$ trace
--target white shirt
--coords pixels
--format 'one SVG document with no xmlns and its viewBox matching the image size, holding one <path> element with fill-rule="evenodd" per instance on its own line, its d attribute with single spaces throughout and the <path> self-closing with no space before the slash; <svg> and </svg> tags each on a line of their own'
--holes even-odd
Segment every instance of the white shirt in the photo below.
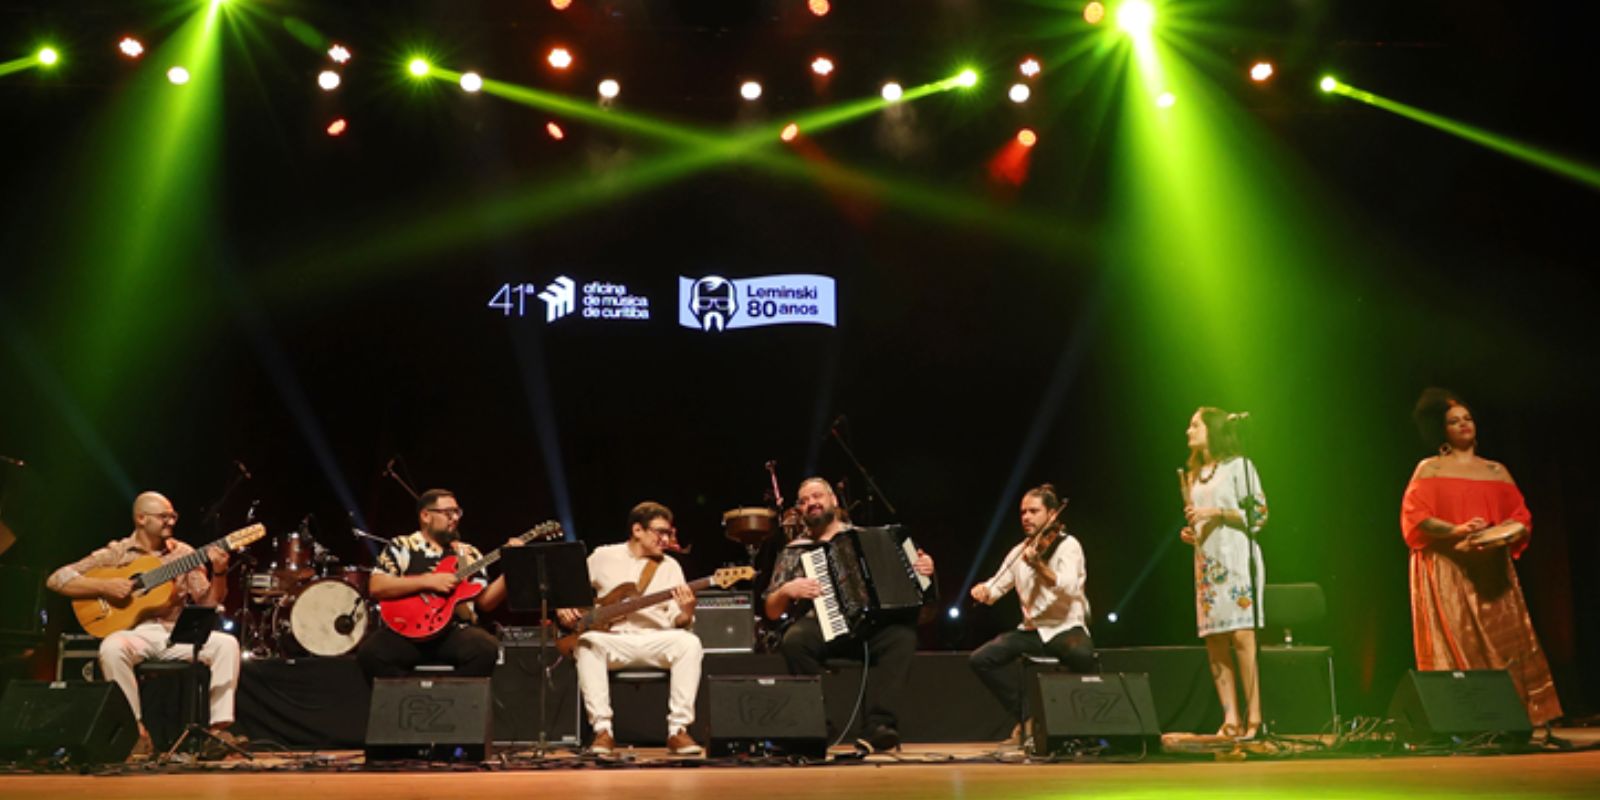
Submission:
<svg viewBox="0 0 1600 800">
<path fill-rule="evenodd" d="M 592 585 L 598 597 L 602 597 L 622 584 L 637 582 L 650 559 L 633 556 L 626 543 L 599 546 L 588 556 L 587 563 Z M 610 629 L 614 631 L 674 629 L 682 611 L 675 600 L 669 600 L 637 611 L 615 621 Z M 681 566 L 671 557 L 663 555 L 649 585 L 641 588 L 641 594 L 649 594 L 673 588 L 686 582 Z"/>
<path fill-rule="evenodd" d="M 1014 588 L 1018 591 L 1024 614 L 1023 622 L 1017 627 L 1022 630 L 1036 629 L 1046 643 L 1064 631 L 1080 626 L 1087 628 L 1090 611 L 1089 602 L 1085 592 L 1086 576 L 1085 561 L 1080 542 L 1068 534 L 1057 546 L 1047 564 L 1058 580 L 1053 584 L 1045 583 L 1035 569 L 1023 561 L 1021 553 L 1024 543 L 1014 546 L 1003 562 L 1003 568 L 986 583 L 991 599 L 997 599 Z"/>
</svg>

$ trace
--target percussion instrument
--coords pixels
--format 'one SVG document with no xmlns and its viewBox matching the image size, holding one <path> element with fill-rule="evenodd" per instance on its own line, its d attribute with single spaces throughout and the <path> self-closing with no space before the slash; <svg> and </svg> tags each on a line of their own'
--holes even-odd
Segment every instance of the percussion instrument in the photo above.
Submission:
<svg viewBox="0 0 1600 800">
<path fill-rule="evenodd" d="M 757 547 L 778 529 L 778 516 L 776 511 L 763 507 L 741 507 L 725 512 L 723 516 L 723 523 L 726 538 L 748 548 Z"/>
<path fill-rule="evenodd" d="M 300 588 L 277 609 L 278 617 L 275 627 L 282 635 L 285 615 L 287 620 L 287 632 L 292 638 L 292 643 L 310 654 L 320 656 L 341 656 L 353 651 L 365 635 L 369 626 L 370 608 L 363 594 L 340 577 L 316 580 Z"/>
<path fill-rule="evenodd" d="M 1506 546 L 1527 532 L 1527 528 L 1523 523 L 1512 520 L 1490 527 L 1469 535 L 1467 539 L 1471 545 L 1481 548 L 1486 548 Z"/>
</svg>

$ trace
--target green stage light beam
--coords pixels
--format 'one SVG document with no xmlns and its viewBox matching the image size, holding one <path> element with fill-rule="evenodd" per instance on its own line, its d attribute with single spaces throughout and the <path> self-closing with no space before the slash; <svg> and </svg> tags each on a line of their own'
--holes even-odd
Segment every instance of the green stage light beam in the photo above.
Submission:
<svg viewBox="0 0 1600 800">
<path fill-rule="evenodd" d="M 61 57 L 59 52 L 56 48 L 45 45 L 30 55 L 0 62 L 0 77 L 32 68 L 49 69 L 58 65 Z"/>
<path fill-rule="evenodd" d="M 1455 120 L 1348 85 L 1330 76 L 1323 79 L 1321 86 L 1323 91 L 1349 98 L 1389 112 L 1455 136 L 1562 177 L 1584 184 L 1592 188 L 1600 189 L 1600 168 L 1509 137 L 1496 134 L 1483 128 Z"/>
</svg>

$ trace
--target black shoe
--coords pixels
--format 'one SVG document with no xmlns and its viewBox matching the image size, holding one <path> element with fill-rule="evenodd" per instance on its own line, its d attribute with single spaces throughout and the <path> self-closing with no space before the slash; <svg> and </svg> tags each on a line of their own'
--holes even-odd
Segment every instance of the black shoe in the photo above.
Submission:
<svg viewBox="0 0 1600 800">
<path fill-rule="evenodd" d="M 900 735 L 895 728 L 885 725 L 880 725 L 869 734 L 857 740 L 857 747 L 869 754 L 891 752 L 900 748 Z"/>
</svg>

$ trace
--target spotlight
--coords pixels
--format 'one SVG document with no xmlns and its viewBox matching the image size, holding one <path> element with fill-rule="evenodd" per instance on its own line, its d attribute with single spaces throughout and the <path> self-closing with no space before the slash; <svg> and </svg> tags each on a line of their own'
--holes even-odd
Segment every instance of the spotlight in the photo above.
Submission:
<svg viewBox="0 0 1600 800">
<path fill-rule="evenodd" d="M 752 101 L 759 99 L 762 95 L 763 89 L 761 83 L 754 81 L 745 81 L 740 88 L 740 94 L 744 99 Z"/>
<path fill-rule="evenodd" d="M 1254 82 L 1261 83 L 1265 82 L 1271 78 L 1275 72 L 1274 66 L 1270 62 L 1262 61 L 1254 64 L 1251 68 L 1249 73 L 1250 77 Z"/>
<path fill-rule="evenodd" d="M 118 42 L 118 50 L 125 57 L 131 59 L 139 58 L 144 52 L 144 47 L 140 41 L 130 36 L 126 36 Z"/>
<path fill-rule="evenodd" d="M 952 607 L 948 609 L 948 616 L 952 621 L 960 618 L 960 607 Z"/>
<path fill-rule="evenodd" d="M 979 76 L 975 69 L 970 68 L 966 68 L 957 74 L 955 81 L 957 85 L 966 88 L 970 88 L 976 86 L 979 81 Z"/>
<path fill-rule="evenodd" d="M 1015 103 L 1020 104 L 1025 102 L 1031 97 L 1031 89 L 1026 84 L 1020 83 L 1012 85 L 1008 93 L 1009 98 Z"/>
<path fill-rule="evenodd" d="M 478 73 L 470 71 L 462 74 L 459 80 L 459 84 L 462 89 L 469 93 L 475 93 L 479 91 L 483 88 L 483 79 Z"/>
<path fill-rule="evenodd" d="M 1164 109 L 1173 107 L 1176 102 L 1175 96 L 1170 92 L 1162 92 L 1156 99 L 1156 105 L 1160 108 Z"/>
<path fill-rule="evenodd" d="M 175 85 L 182 85 L 188 83 L 191 77 L 189 72 L 183 66 L 174 66 L 167 71 L 167 77 L 170 82 Z"/>
<path fill-rule="evenodd" d="M 572 0 L 550 0 L 550 4 L 554 10 L 563 11 L 569 8 L 572 4 Z"/>
<path fill-rule="evenodd" d="M 425 59 L 419 58 L 413 58 L 408 64 L 407 69 L 412 76 L 419 78 L 428 76 L 431 71 L 431 66 Z"/>
<path fill-rule="evenodd" d="M 1088 2 L 1084 8 L 1083 13 L 1083 17 L 1085 21 L 1092 25 L 1100 23 L 1104 19 L 1105 13 L 1105 8 L 1103 4 L 1099 2 Z"/>
<path fill-rule="evenodd" d="M 799 133 L 799 129 L 796 123 L 791 122 L 784 127 L 780 133 L 780 139 L 785 142 L 791 142 L 796 139 Z"/>
<path fill-rule="evenodd" d="M 565 134 L 562 128 L 556 122 L 552 121 L 545 126 L 547 134 L 553 139 L 559 141 L 565 138 Z"/>
<path fill-rule="evenodd" d="M 616 80 L 607 78 L 601 81 L 598 85 L 597 90 L 600 97 L 608 100 L 616 98 L 620 92 L 620 84 Z"/>
<path fill-rule="evenodd" d="M 808 0 L 808 7 L 811 13 L 819 18 L 827 15 L 831 9 L 831 5 L 829 0 Z"/>
<path fill-rule="evenodd" d="M 1022 75 L 1030 78 L 1038 76 L 1042 69 L 1040 62 L 1034 58 L 1030 57 L 1021 62 L 1019 69 Z"/>
<path fill-rule="evenodd" d="M 326 131 L 327 135 L 331 137 L 338 137 L 345 133 L 348 128 L 348 123 L 346 119 L 341 117 L 334 120 L 327 126 Z"/>
<path fill-rule="evenodd" d="M 1119 615 L 1116 611 L 1108 612 L 1107 618 L 1108 622 L 1115 623 L 1119 621 Z"/>
<path fill-rule="evenodd" d="M 1135 37 L 1147 36 L 1152 30 L 1155 19 L 1155 8 L 1146 0 L 1126 0 L 1118 7 L 1116 15 L 1118 28 Z"/>
<path fill-rule="evenodd" d="M 53 66 L 59 62 L 60 56 L 59 52 L 51 47 L 42 47 L 37 54 L 37 59 L 40 64 L 44 66 Z"/>
<path fill-rule="evenodd" d="M 550 50 L 546 60 L 552 68 L 559 70 L 564 70 L 570 67 L 573 62 L 573 57 L 569 50 L 563 47 L 557 47 Z"/>
<path fill-rule="evenodd" d="M 884 100 L 891 103 L 897 102 L 901 100 L 903 96 L 903 87 L 897 82 L 891 81 L 884 84 L 881 91 L 881 95 Z"/>
<path fill-rule="evenodd" d="M 1038 139 L 1037 135 L 1031 128 L 1023 128 L 1018 133 L 1016 137 L 1017 142 L 1025 148 L 1031 148 L 1037 143 Z"/>
<path fill-rule="evenodd" d="M 1324 76 L 1319 83 L 1319 88 L 1326 93 L 1332 92 L 1339 86 L 1337 79 L 1331 76 Z"/>
<path fill-rule="evenodd" d="M 333 44 L 327 52 L 330 59 L 339 64 L 343 64 L 347 63 L 351 60 L 352 54 L 347 48 L 340 44 Z"/>
<path fill-rule="evenodd" d="M 811 69 L 813 73 L 819 76 L 826 76 L 831 74 L 834 69 L 834 65 L 831 59 L 825 56 L 818 56 L 811 64 Z"/>
<path fill-rule="evenodd" d="M 324 70 L 318 76 L 317 83 L 324 91 L 331 91 L 339 87 L 341 83 L 341 78 L 338 73 L 330 70 Z"/>
</svg>

